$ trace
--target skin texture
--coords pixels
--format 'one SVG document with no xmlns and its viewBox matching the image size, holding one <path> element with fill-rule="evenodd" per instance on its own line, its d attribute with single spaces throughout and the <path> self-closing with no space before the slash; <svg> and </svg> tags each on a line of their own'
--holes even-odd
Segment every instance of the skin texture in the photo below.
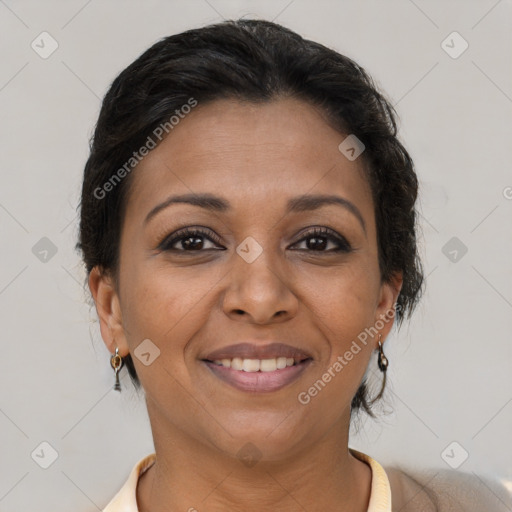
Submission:
<svg viewBox="0 0 512 512">
<path fill-rule="evenodd" d="M 318 110 L 303 101 L 288 98 L 258 105 L 225 99 L 198 106 L 175 127 L 169 136 L 140 163 L 134 172 L 121 237 L 119 283 L 93 269 L 89 282 L 99 315 L 102 336 L 110 352 L 133 353 L 142 340 L 149 339 L 160 349 L 160 356 L 148 367 L 133 357 L 144 390 L 158 461 L 140 479 L 136 494 L 141 512 L 172 510 L 242 511 L 367 510 L 371 481 L 371 469 L 348 452 L 350 404 L 379 340 L 377 335 L 305 406 L 296 397 L 319 379 L 350 347 L 359 334 L 392 309 L 401 287 L 401 275 L 391 283 L 380 283 L 374 208 L 369 186 L 364 177 L 361 158 L 350 162 L 337 148 L 346 136 L 333 129 Z M 275 340 L 307 349 L 314 360 L 298 380 L 277 391 L 257 394 L 239 391 L 215 377 L 201 360 L 212 350 L 248 340 L 264 345 Z M 230 202 L 233 211 L 218 213 L 187 204 L 173 204 L 144 224 L 145 215 L 171 195 L 194 192 L 218 195 Z M 303 194 L 336 194 L 354 203 L 364 219 L 365 231 L 355 215 L 341 206 L 329 205 L 316 210 L 284 214 L 287 200 Z M 174 243 L 175 252 L 158 250 L 161 240 L 186 226 L 205 226 L 219 236 L 220 244 L 203 237 L 203 248 L 185 251 L 183 241 Z M 304 239 L 314 226 L 330 228 L 349 242 L 352 252 L 331 252 L 339 245 L 334 241 L 314 252 L 314 236 Z M 248 264 L 235 250 L 250 235 L 264 250 L 254 262 Z M 251 468 L 241 462 L 236 453 L 249 442 L 260 451 L 258 462 Z M 381 330 L 383 344 L 392 326 L 392 319 Z"/>
</svg>

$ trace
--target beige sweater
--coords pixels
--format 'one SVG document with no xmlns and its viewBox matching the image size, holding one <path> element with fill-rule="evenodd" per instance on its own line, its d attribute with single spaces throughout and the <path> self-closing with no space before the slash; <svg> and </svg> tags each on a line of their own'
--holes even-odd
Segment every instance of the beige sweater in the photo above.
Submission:
<svg viewBox="0 0 512 512">
<path fill-rule="evenodd" d="M 421 473 L 412 473 L 395 467 L 383 468 L 376 460 L 365 454 L 350 448 L 352 454 L 369 465 L 372 472 L 371 494 L 368 512 L 505 512 L 512 512 L 512 497 L 503 486 L 474 475 L 448 470 L 437 470 Z M 152 453 L 136 463 L 124 485 L 104 509 L 103 512 L 138 512 L 136 497 L 136 488 L 140 475 L 155 462 L 156 453 Z"/>
<path fill-rule="evenodd" d="M 393 467 L 386 467 L 385 470 L 390 483 L 392 498 L 392 512 L 512 512 L 512 494 L 500 483 L 483 478 L 479 475 L 445 469 L 420 472 L 413 472 Z"/>
<path fill-rule="evenodd" d="M 103 512 L 139 512 L 138 508 L 136 492 L 138 481 L 140 477 L 156 460 L 156 453 L 148 455 L 137 462 L 133 468 L 126 482 L 114 497 L 103 510 Z M 391 495 L 389 481 L 383 468 L 378 462 L 369 456 L 356 450 L 349 449 L 354 456 L 368 464 L 372 472 L 371 493 L 367 512 L 392 512 L 391 503 Z"/>
</svg>

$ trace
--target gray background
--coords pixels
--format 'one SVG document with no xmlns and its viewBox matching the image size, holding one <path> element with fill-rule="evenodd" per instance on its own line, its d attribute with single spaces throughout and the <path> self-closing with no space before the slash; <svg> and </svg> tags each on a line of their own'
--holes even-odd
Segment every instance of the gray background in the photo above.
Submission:
<svg viewBox="0 0 512 512">
<path fill-rule="evenodd" d="M 154 449 L 143 397 L 134 392 L 125 368 L 122 372 L 123 394 L 115 393 L 108 353 L 101 340 L 95 310 L 90 307 L 83 286 L 85 275 L 74 249 L 77 231 L 76 209 L 88 145 L 103 95 L 116 74 L 159 38 L 186 29 L 244 15 L 273 20 L 348 55 L 366 68 L 394 102 L 401 118 L 401 136 L 414 159 L 421 184 L 421 246 L 427 277 L 427 291 L 410 324 L 392 332 L 385 346 L 390 362 L 390 383 L 386 401 L 389 414 L 365 423 L 351 437 L 351 446 L 369 454 L 383 464 L 402 463 L 415 470 L 438 471 L 457 464 L 459 470 L 501 480 L 512 491 L 512 236 L 512 191 L 511 154 L 512 58 L 511 2 L 503 0 L 443 1 L 228 1 L 224 0 L 158 1 L 0 1 L 0 105 L 1 109 L 0 274 L 1 355 L 0 360 L 0 512 L 101 510 L 122 485 L 135 462 Z M 33 40 L 42 47 L 40 33 L 46 30 L 59 46 L 46 60 L 30 47 Z M 448 35 L 456 31 L 469 43 L 468 49 L 455 59 L 445 51 L 458 52 L 463 41 Z M 46 469 L 40 466 L 51 462 L 54 449 L 58 458 Z M 58 251 L 41 253 L 50 246 L 46 236 Z"/>
</svg>

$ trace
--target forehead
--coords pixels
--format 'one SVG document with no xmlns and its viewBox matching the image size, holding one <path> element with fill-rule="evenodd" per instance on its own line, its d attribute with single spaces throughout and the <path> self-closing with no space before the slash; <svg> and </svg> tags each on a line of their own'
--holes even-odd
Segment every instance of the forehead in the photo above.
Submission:
<svg viewBox="0 0 512 512">
<path fill-rule="evenodd" d="M 338 193 L 360 204 L 361 209 L 371 208 L 371 193 L 363 171 L 362 158 L 350 162 L 337 148 L 346 136 L 329 125 L 322 113 L 310 104 L 294 99 L 282 99 L 269 102 L 256 104 L 234 100 L 220 100 L 196 106 L 192 112 L 183 117 L 166 138 L 139 163 L 134 172 L 128 208 L 140 213 L 173 193 L 212 193 L 229 198 L 234 207 L 258 204 L 263 207 L 280 202 L 284 204 L 289 197 L 310 193 Z"/>
</svg>

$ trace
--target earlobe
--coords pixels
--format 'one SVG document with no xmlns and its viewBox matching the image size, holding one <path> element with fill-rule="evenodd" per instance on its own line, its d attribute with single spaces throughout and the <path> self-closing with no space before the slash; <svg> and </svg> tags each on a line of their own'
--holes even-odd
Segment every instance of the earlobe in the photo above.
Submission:
<svg viewBox="0 0 512 512">
<path fill-rule="evenodd" d="M 382 339 L 383 343 L 389 333 L 393 325 L 396 312 L 395 307 L 403 282 L 403 277 L 401 272 L 399 273 L 395 273 L 389 281 L 382 284 L 381 287 L 380 300 L 377 308 L 375 321 L 383 328 L 378 330 L 382 333 Z"/>
<path fill-rule="evenodd" d="M 90 272 L 88 284 L 94 299 L 99 321 L 102 338 L 110 353 L 114 354 L 117 346 L 119 349 L 119 354 L 123 357 L 129 353 L 129 349 L 126 340 L 122 321 L 122 317 L 119 298 L 112 279 L 109 275 L 101 271 L 98 267 L 94 267 Z"/>
</svg>

